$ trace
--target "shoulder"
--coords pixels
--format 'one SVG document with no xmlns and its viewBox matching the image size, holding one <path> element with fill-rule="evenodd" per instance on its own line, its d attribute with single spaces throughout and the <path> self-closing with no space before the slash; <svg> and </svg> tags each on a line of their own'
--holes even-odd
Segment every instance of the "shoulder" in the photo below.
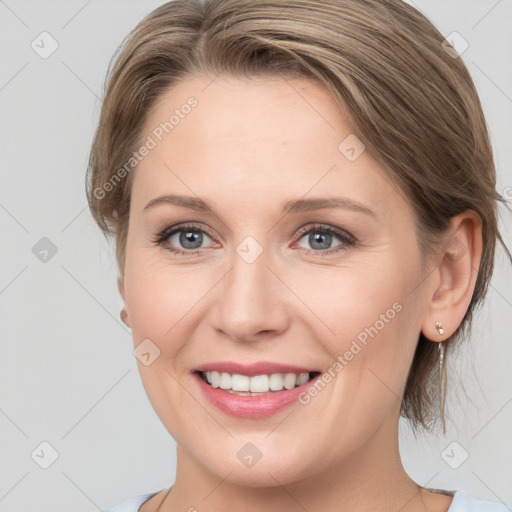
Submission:
<svg viewBox="0 0 512 512">
<path fill-rule="evenodd" d="M 471 496 L 463 490 L 453 491 L 453 500 L 451 505 L 447 512 L 508 512 L 512 511 L 512 503 L 505 504 L 505 503 L 486 501 Z"/>
<path fill-rule="evenodd" d="M 101 511 L 104 512 L 137 512 L 142 504 L 147 501 L 153 496 L 159 492 L 153 492 L 139 495 L 129 499 L 126 501 L 111 508 Z"/>
</svg>

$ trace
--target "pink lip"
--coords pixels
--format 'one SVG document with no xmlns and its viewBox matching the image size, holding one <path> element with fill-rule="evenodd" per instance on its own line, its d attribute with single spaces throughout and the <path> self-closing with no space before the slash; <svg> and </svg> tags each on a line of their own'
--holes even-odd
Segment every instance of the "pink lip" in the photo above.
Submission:
<svg viewBox="0 0 512 512">
<path fill-rule="evenodd" d="M 308 368 L 269 362 L 258 362 L 247 365 L 244 365 L 239 363 L 226 361 L 221 361 L 205 364 L 200 366 L 193 371 L 213 371 L 226 372 L 232 374 L 240 374 L 248 376 L 252 376 L 279 373 L 294 373 L 298 374 L 307 372 L 320 371 Z"/>
<path fill-rule="evenodd" d="M 213 405 L 223 413 L 240 418 L 251 419 L 259 419 L 269 417 L 281 411 L 294 403 L 298 402 L 299 395 L 306 393 L 308 388 L 316 383 L 317 379 L 321 377 L 321 373 L 304 384 L 289 390 L 285 389 L 279 392 L 271 391 L 265 394 L 253 396 L 243 396 L 231 393 L 219 388 L 214 388 L 205 382 L 199 373 L 195 372 L 193 376 L 199 386 L 202 393 L 209 401 Z M 275 370 L 270 373 L 280 373 Z M 211 371 L 209 370 L 199 370 L 202 371 Z M 257 375 L 263 373 L 254 373 Z"/>
</svg>

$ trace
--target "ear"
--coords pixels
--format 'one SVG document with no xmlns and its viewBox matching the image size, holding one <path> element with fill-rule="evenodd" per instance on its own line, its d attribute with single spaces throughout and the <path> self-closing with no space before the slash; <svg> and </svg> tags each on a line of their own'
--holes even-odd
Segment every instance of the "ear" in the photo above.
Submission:
<svg viewBox="0 0 512 512">
<path fill-rule="evenodd" d="M 481 220 L 478 214 L 472 210 L 468 210 L 451 219 L 451 225 L 443 237 L 442 250 L 437 256 L 437 265 L 431 273 L 430 278 L 431 285 L 428 294 L 428 304 L 424 316 L 421 329 L 426 338 L 435 341 L 443 341 L 453 334 L 460 324 L 469 306 L 477 279 L 482 253 L 482 227 Z M 441 336 L 436 328 L 436 322 L 441 322 L 444 332 Z"/>
<path fill-rule="evenodd" d="M 124 280 L 124 276 L 122 275 L 118 275 L 117 283 L 118 289 L 124 303 L 125 303 L 125 295 Z M 124 305 L 124 309 L 126 310 L 126 315 L 124 319 L 124 323 L 129 327 L 131 328 L 128 311 L 127 312 L 126 305 Z"/>
</svg>

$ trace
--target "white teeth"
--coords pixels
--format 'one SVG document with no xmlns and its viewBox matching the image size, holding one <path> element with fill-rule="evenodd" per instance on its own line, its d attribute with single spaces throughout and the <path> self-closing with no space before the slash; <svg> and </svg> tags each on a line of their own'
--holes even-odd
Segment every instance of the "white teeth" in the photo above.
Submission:
<svg viewBox="0 0 512 512">
<path fill-rule="evenodd" d="M 284 374 L 280 373 L 265 375 L 249 376 L 238 374 L 230 374 L 226 372 L 210 371 L 203 372 L 212 387 L 241 392 L 265 393 L 271 391 L 281 391 L 285 388 L 289 390 L 304 384 L 310 380 L 310 374 L 309 372 L 299 374 L 289 373 Z"/>
<path fill-rule="evenodd" d="M 303 373 L 301 374 L 300 374 L 297 380 L 297 385 L 300 385 L 298 386 L 305 384 L 309 379 L 309 373 Z"/>
<path fill-rule="evenodd" d="M 250 383 L 250 378 L 247 376 L 236 374 L 235 374 L 231 376 L 231 389 L 235 391 L 249 391 Z M 229 374 L 226 373 L 226 374 L 229 378 Z"/>
<path fill-rule="evenodd" d="M 231 382 L 231 378 L 230 374 L 222 372 L 220 376 L 220 380 L 219 387 L 222 389 L 231 389 L 232 385 Z"/>
<path fill-rule="evenodd" d="M 294 373 L 289 373 L 285 375 L 284 380 L 284 385 L 287 389 L 291 389 L 295 387 L 297 381 L 297 377 Z"/>
<path fill-rule="evenodd" d="M 258 376 L 254 376 L 250 378 L 250 392 L 269 392 L 269 375 L 260 375 Z M 236 376 L 233 376 L 233 381 L 234 381 Z M 232 390 L 237 390 L 234 386 Z"/>
<path fill-rule="evenodd" d="M 270 390 L 274 391 L 278 391 L 282 390 L 284 386 L 283 379 L 283 375 L 281 374 L 271 374 L 269 380 L 269 386 Z"/>
<path fill-rule="evenodd" d="M 212 371 L 210 372 L 206 372 L 209 374 L 209 378 L 208 379 L 213 388 L 218 388 L 220 384 L 220 373 L 216 371 Z"/>
</svg>

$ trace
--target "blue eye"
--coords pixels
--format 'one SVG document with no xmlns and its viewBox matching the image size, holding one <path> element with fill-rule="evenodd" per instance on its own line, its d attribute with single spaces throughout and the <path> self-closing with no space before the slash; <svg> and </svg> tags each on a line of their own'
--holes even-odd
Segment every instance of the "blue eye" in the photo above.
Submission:
<svg viewBox="0 0 512 512">
<path fill-rule="evenodd" d="M 204 227 L 199 227 L 194 224 L 184 224 L 165 228 L 152 242 L 157 245 L 162 246 L 170 252 L 180 255 L 195 255 L 208 246 L 203 245 L 207 240 L 214 241 L 214 236 Z M 330 226 L 322 225 L 312 225 L 304 227 L 297 233 L 296 237 L 300 237 L 299 242 L 305 239 L 312 249 L 298 245 L 307 254 L 323 256 L 332 253 L 344 251 L 356 244 L 357 240 L 353 236 L 346 232 Z"/>
<path fill-rule="evenodd" d="M 312 249 L 305 248 L 307 254 L 311 253 L 320 254 L 322 255 L 345 250 L 354 245 L 356 242 L 355 238 L 347 233 L 329 226 L 318 225 L 301 230 L 299 234 L 305 233 L 304 234 L 299 241 L 305 239 Z M 332 245 L 336 238 L 339 242 L 335 245 Z"/>
<path fill-rule="evenodd" d="M 182 225 L 164 229 L 153 242 L 158 245 L 161 245 L 171 252 L 178 254 L 185 255 L 195 254 L 199 252 L 205 238 L 211 238 L 205 231 L 203 228 L 199 228 L 194 225 Z"/>
<path fill-rule="evenodd" d="M 178 245 L 186 249 L 197 249 L 201 247 L 204 240 L 204 232 L 198 230 L 186 229 L 182 229 L 177 231 L 173 234 L 168 237 L 168 240 L 174 245 Z M 177 240 L 174 242 L 171 240 L 177 236 Z"/>
</svg>

